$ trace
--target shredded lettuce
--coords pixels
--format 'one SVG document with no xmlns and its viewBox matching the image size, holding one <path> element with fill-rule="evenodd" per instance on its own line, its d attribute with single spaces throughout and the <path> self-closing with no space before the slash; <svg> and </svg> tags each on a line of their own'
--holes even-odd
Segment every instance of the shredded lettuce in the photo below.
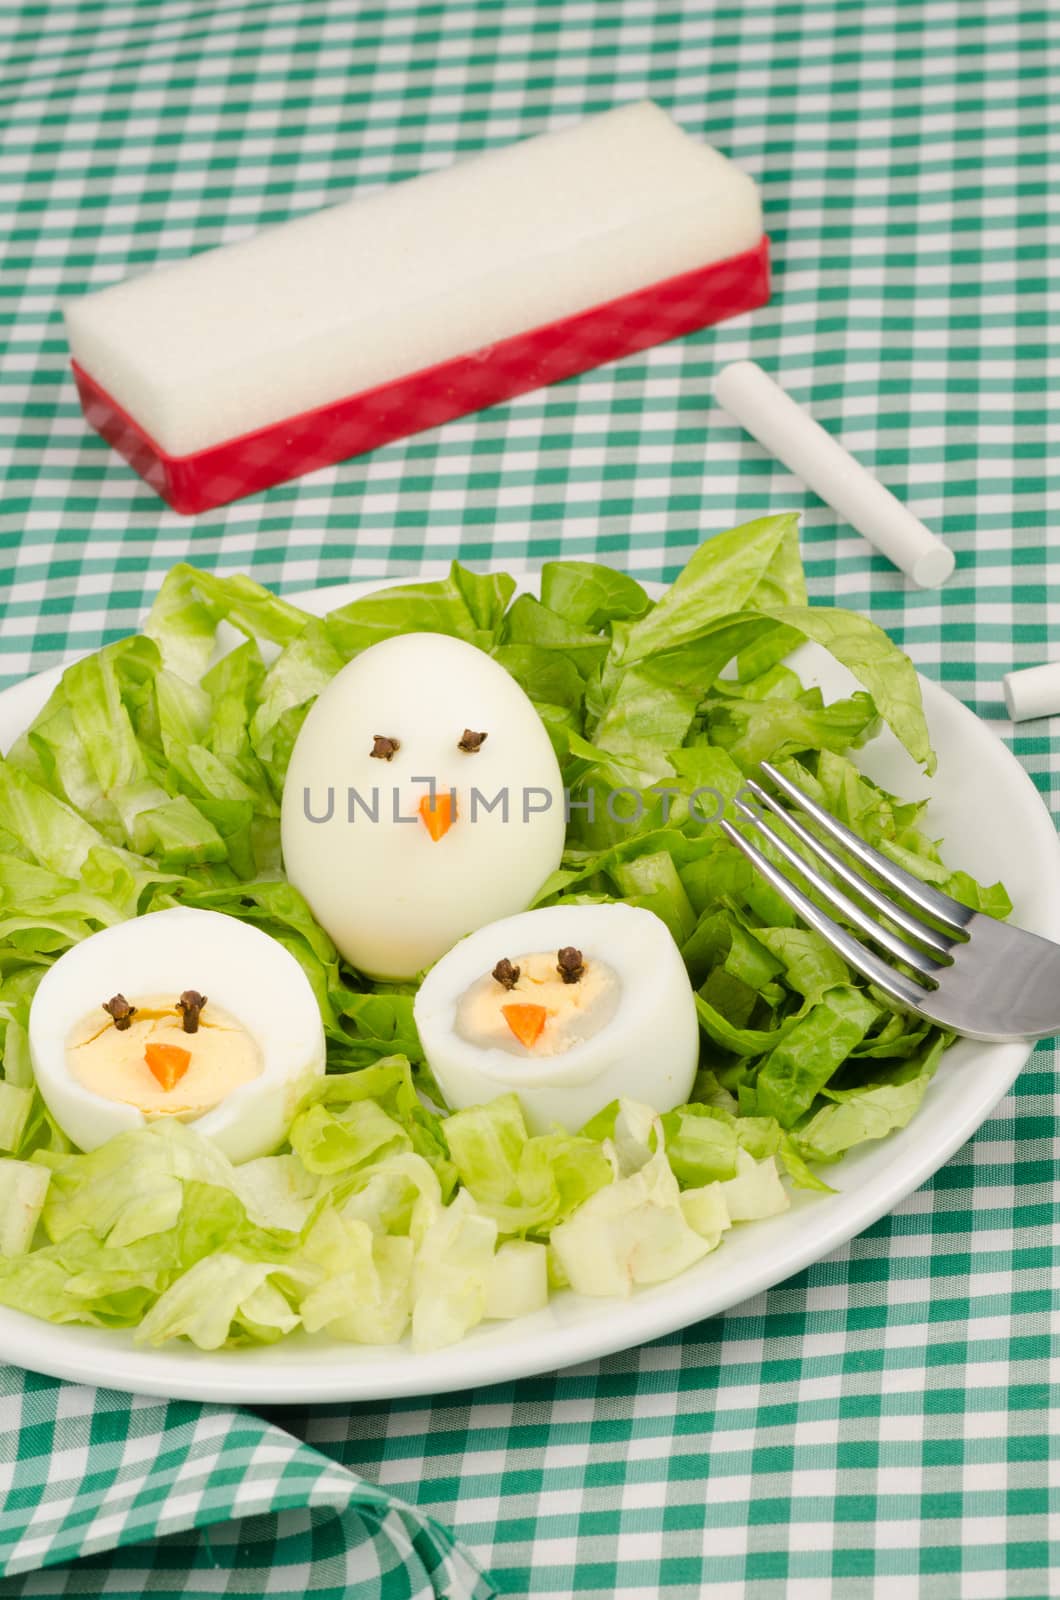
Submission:
<svg viewBox="0 0 1060 1600">
<path fill-rule="evenodd" d="M 4 1159 L 0 1164 L 0 1258 L 10 1258 L 23 1255 L 29 1249 L 42 1212 L 50 1179 L 47 1170 L 35 1164 Z"/>
<path fill-rule="evenodd" d="M 609 1295 L 670 1276 L 718 1245 L 732 1224 L 772 1215 L 788 1203 L 786 1184 L 826 1190 L 814 1168 L 905 1125 L 917 1111 L 949 1040 L 938 1028 L 895 1013 L 755 873 L 717 825 L 748 777 L 768 758 L 889 857 L 972 906 L 1003 918 L 1011 908 L 1002 885 L 982 885 L 946 861 L 923 825 L 923 803 L 892 797 L 860 772 L 849 755 L 885 722 L 927 772 L 934 762 L 914 667 L 879 627 L 855 614 L 808 605 L 793 515 L 764 518 L 708 540 L 657 602 L 630 576 L 587 561 L 548 562 L 537 595 L 517 595 L 513 578 L 453 567 L 445 579 L 389 587 L 317 619 L 242 575 L 221 577 L 181 564 L 166 577 L 142 632 L 72 664 L 0 768 L 0 1303 L 53 1319 L 133 1328 L 149 1344 L 182 1337 L 202 1346 L 271 1342 L 300 1328 L 358 1342 L 389 1343 L 410 1332 L 417 1349 L 452 1343 L 485 1318 L 527 1315 L 545 1304 L 550 1285 Z M 423 1058 L 413 1019 L 414 984 L 376 984 L 348 967 L 282 872 L 278 824 L 284 777 L 296 736 L 316 697 L 346 661 L 379 640 L 414 630 L 451 634 L 494 656 L 524 687 L 547 725 L 574 803 L 563 862 L 535 903 L 621 900 L 656 911 L 679 943 L 696 992 L 703 1056 L 692 1103 L 660 1117 L 637 1105 L 609 1106 L 586 1127 L 531 1137 L 514 1095 L 449 1116 Z M 108 925 L 175 904 L 208 907 L 250 920 L 289 949 L 308 976 L 325 1022 L 329 1073 L 299 1105 L 282 1152 L 237 1169 L 180 1123 L 160 1123 L 82 1156 L 53 1123 L 35 1090 L 25 1037 L 29 1006 L 42 973 L 71 944 Z M 784 660 L 803 639 L 814 639 L 852 672 L 860 687 L 828 705 Z"/>
<path fill-rule="evenodd" d="M 89 1155 L 40 1151 L 28 1162 L 0 1160 L 0 1302 L 54 1320 L 133 1328 L 140 1342 L 158 1344 L 182 1336 L 204 1349 L 279 1339 L 299 1327 L 352 1342 L 388 1344 L 410 1332 L 415 1349 L 433 1349 L 457 1341 L 483 1320 L 527 1315 L 547 1304 L 549 1282 L 562 1281 L 587 1294 L 627 1294 L 634 1284 L 662 1281 L 706 1254 L 732 1222 L 772 1215 L 789 1204 L 773 1158 L 783 1136 L 775 1124 L 696 1104 L 661 1119 L 649 1106 L 617 1101 L 577 1135 L 528 1136 L 516 1098 L 434 1120 L 438 1136 L 433 1165 L 394 1118 L 412 1083 L 409 1062 L 396 1058 L 313 1088 L 293 1125 L 288 1148 L 237 1168 L 191 1127 L 170 1119 L 120 1136 Z M 442 1183 L 449 1149 L 462 1184 L 448 1200 Z M 692 1138 L 700 1126 L 718 1131 L 713 1147 Z M 369 1094 L 350 1095 L 363 1078 Z"/>
<path fill-rule="evenodd" d="M 567 1219 L 590 1196 L 611 1180 L 611 1169 L 601 1145 L 592 1138 L 560 1132 L 530 1137 L 516 1095 L 505 1095 L 484 1106 L 459 1112 L 446 1119 L 441 1128 L 461 1182 L 481 1208 L 508 1232 L 523 1231 L 545 1235 L 552 1226 Z"/>
</svg>

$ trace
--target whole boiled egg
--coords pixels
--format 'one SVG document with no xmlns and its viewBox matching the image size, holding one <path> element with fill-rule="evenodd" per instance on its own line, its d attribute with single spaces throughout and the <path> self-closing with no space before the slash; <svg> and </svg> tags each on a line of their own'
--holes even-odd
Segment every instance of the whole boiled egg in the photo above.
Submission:
<svg viewBox="0 0 1060 1600">
<path fill-rule="evenodd" d="M 477 648 L 445 634 L 413 633 L 381 641 L 355 658 L 327 685 L 302 725 L 285 778 L 281 837 L 287 874 L 346 959 L 363 973 L 382 979 L 407 979 L 426 969 L 472 929 L 527 906 L 561 859 L 566 824 L 561 774 L 547 731 L 527 695 L 505 669 Z"/>
<path fill-rule="evenodd" d="M 525 912 L 480 928 L 455 947 L 428 973 L 416 997 L 414 1014 L 426 1058 L 448 1103 L 457 1110 L 513 1092 L 519 1096 L 531 1131 L 545 1132 L 556 1123 L 573 1132 L 619 1096 L 635 1100 L 662 1112 L 688 1101 L 699 1058 L 699 1033 L 694 995 L 681 955 L 666 925 L 652 911 L 618 903 L 548 907 Z"/>
<path fill-rule="evenodd" d="M 190 1123 L 237 1164 L 271 1152 L 281 1143 L 307 1083 L 325 1071 L 325 1042 L 318 1004 L 301 966 L 283 946 L 249 923 L 209 910 L 173 907 L 110 927 L 73 946 L 48 971 L 35 993 L 29 1020 L 30 1053 L 37 1084 L 56 1123 L 80 1150 L 91 1151 L 112 1137 L 169 1115 Z"/>
</svg>

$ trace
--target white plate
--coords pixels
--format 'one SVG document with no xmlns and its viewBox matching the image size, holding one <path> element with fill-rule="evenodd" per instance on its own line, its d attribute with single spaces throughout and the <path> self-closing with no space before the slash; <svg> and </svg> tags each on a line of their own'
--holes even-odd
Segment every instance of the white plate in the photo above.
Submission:
<svg viewBox="0 0 1060 1600">
<path fill-rule="evenodd" d="M 549 1371 L 624 1349 L 714 1315 L 796 1273 L 862 1231 L 932 1175 L 968 1139 L 1005 1093 L 1029 1055 L 1029 1045 L 959 1042 L 946 1056 L 912 1125 L 885 1141 L 856 1150 L 828 1175 L 840 1192 L 832 1196 L 797 1194 L 792 1210 L 782 1217 L 734 1229 L 720 1249 L 672 1282 L 641 1290 L 625 1303 L 557 1294 L 547 1310 L 517 1322 L 484 1324 L 460 1345 L 433 1354 L 414 1356 L 409 1349 L 355 1347 L 298 1335 L 275 1347 L 208 1354 L 186 1347 L 136 1349 L 128 1333 L 46 1324 L 0 1307 L 0 1358 L 61 1378 L 167 1397 L 250 1404 L 376 1399 L 431 1394 Z M 1060 846 L 1050 817 L 1028 776 L 991 730 L 935 683 L 923 681 L 924 702 L 940 768 L 929 784 L 888 734 L 875 741 L 859 758 L 864 769 L 890 789 L 912 798 L 930 792 L 929 832 L 946 840 L 947 858 L 985 880 L 1004 879 L 1014 902 L 1016 923 L 1060 941 Z M 35 713 L 59 675 L 54 670 L 0 693 L 0 747 L 5 748 Z M 829 698 L 848 690 L 850 677 L 822 652 L 807 646 L 798 655 L 803 678 L 820 684 Z M 372 585 L 320 589 L 298 600 L 318 614 L 371 589 Z"/>
</svg>

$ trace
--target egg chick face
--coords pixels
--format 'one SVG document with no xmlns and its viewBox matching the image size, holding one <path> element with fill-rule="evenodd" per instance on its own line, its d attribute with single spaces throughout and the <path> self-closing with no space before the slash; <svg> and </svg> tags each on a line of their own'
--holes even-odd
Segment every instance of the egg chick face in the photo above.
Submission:
<svg viewBox="0 0 1060 1600">
<path fill-rule="evenodd" d="M 66 1040 L 66 1064 L 70 1076 L 95 1096 L 134 1106 L 148 1116 L 174 1116 L 192 1120 L 213 1109 L 237 1089 L 261 1076 L 265 1062 L 256 1040 L 237 1018 L 205 996 L 202 1007 L 183 1006 L 171 993 L 136 998 L 135 1004 L 116 995 L 105 1005 L 96 1004 L 75 1026 Z M 115 1019 L 111 1011 L 124 1001 L 129 1009 Z"/>
<path fill-rule="evenodd" d="M 68 950 L 46 975 L 34 996 L 29 1025 L 30 1056 L 41 1093 L 56 1122 L 79 1149 L 92 1150 L 114 1136 L 168 1115 L 189 1121 L 236 1163 L 269 1153 L 282 1142 L 296 1106 L 309 1081 L 325 1071 L 325 1044 L 319 1009 L 303 969 L 283 947 L 253 926 L 214 912 L 175 907 L 106 929 Z"/>
<path fill-rule="evenodd" d="M 409 634 L 380 642 L 359 655 L 327 685 L 300 730 L 284 785 L 282 828 L 286 872 L 350 964 L 374 978 L 407 979 L 425 970 L 472 929 L 526 906 L 561 860 L 566 824 L 561 775 L 548 733 L 528 697 L 505 669 L 470 644 L 441 634 Z"/>
<path fill-rule="evenodd" d="M 515 1091 L 532 1132 L 544 1133 L 557 1124 L 573 1132 L 617 1097 L 636 1099 L 662 1113 L 688 1100 L 699 1062 L 699 1033 L 694 996 L 684 963 L 667 927 L 653 912 L 621 904 L 548 907 L 514 916 L 477 930 L 442 959 L 424 980 L 415 1002 L 415 1018 L 427 1060 L 450 1106 L 459 1110 Z"/>
</svg>

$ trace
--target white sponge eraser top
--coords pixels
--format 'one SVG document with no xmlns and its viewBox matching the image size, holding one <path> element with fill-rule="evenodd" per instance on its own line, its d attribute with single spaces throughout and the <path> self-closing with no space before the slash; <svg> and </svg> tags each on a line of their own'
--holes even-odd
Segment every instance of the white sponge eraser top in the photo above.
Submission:
<svg viewBox="0 0 1060 1600">
<path fill-rule="evenodd" d="M 452 166 L 300 218 L 82 297 L 66 308 L 67 333 L 74 359 L 168 454 L 186 455 L 678 275 L 755 248 L 763 230 L 755 182 L 719 152 L 684 133 L 656 104 L 644 102 L 618 108 L 564 130 L 484 153 Z"/>
</svg>

